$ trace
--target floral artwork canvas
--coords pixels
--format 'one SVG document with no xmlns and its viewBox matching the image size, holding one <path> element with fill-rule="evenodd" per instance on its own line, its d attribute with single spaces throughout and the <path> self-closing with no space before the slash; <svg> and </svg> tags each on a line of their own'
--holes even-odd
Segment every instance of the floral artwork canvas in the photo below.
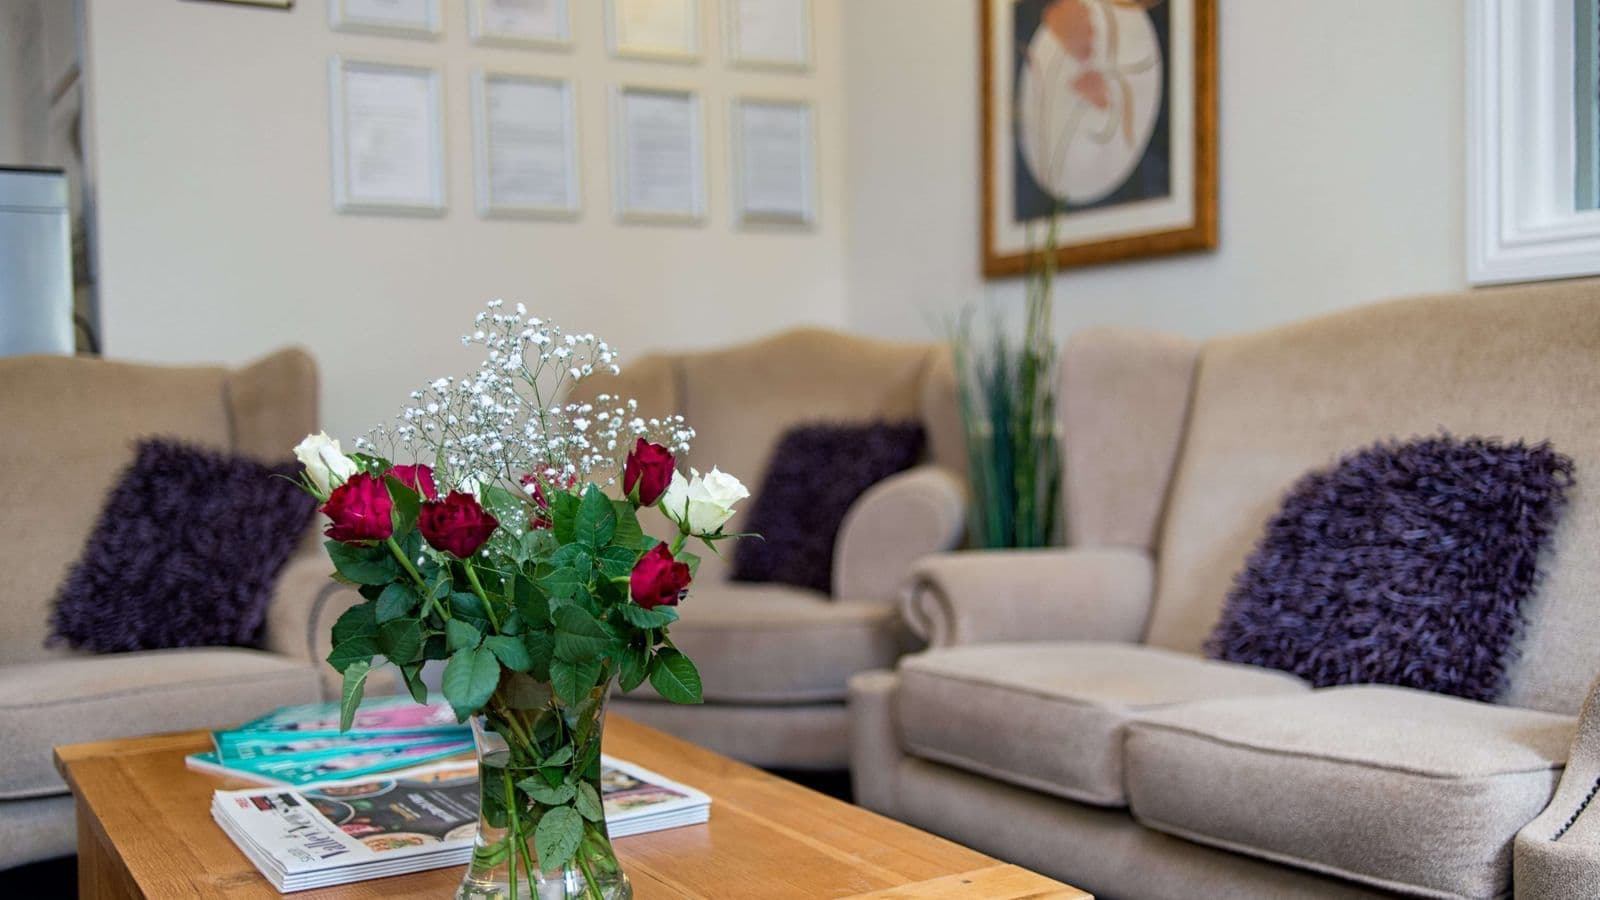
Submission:
<svg viewBox="0 0 1600 900">
<path fill-rule="evenodd" d="M 1022 274 L 1033 251 L 1053 233 L 1056 265 L 1072 266 L 1128 257 L 1211 247 L 1216 243 L 1214 120 L 1214 0 L 985 0 L 983 13 L 984 151 L 984 269 L 990 276 Z"/>
</svg>

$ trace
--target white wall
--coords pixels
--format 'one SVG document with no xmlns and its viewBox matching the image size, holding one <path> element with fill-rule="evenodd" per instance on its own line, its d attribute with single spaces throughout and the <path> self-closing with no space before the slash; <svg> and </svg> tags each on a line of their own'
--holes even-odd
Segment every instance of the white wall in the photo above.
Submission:
<svg viewBox="0 0 1600 900">
<path fill-rule="evenodd" d="M 468 43 L 462 0 L 446 0 L 446 38 L 433 42 L 335 33 L 326 23 L 327 0 L 301 0 L 290 13 L 219 3 L 88 0 L 88 63 L 98 195 L 103 324 L 109 354 L 145 360 L 240 362 L 292 342 L 309 346 L 323 366 L 325 420 L 334 434 L 351 435 L 388 418 L 415 385 L 471 365 L 456 339 L 484 300 L 503 295 L 577 330 L 595 331 L 626 350 L 720 344 L 801 323 L 844 324 L 844 132 L 839 0 L 815 0 L 815 71 L 808 77 L 730 69 L 722 59 L 718 1 L 704 0 L 706 61 L 694 66 L 617 61 L 606 57 L 600 0 L 572 0 L 577 49 L 569 53 L 479 48 Z M 334 54 L 442 65 L 445 71 L 450 210 L 444 219 L 336 215 L 330 199 L 327 65 Z M 577 77 L 585 212 L 578 224 L 479 219 L 473 207 L 468 75 L 475 65 Z M 700 227 L 617 225 L 611 217 L 605 86 L 629 79 L 702 88 L 708 122 L 709 222 Z M 728 207 L 727 104 L 736 91 L 806 97 L 816 104 L 820 144 L 820 225 L 799 233 L 740 232 L 732 228 Z"/>
<path fill-rule="evenodd" d="M 1063 334 L 1089 324 L 1123 324 L 1202 336 L 1272 324 L 1391 295 L 1463 287 L 1463 3 L 1458 0 L 1219 0 L 1221 241 L 1218 251 L 1073 270 L 1057 282 L 1057 327 Z M 874 333 L 899 336 L 939 334 L 945 310 L 989 295 L 1001 308 L 1020 304 L 1019 281 L 984 282 L 979 275 L 978 17 L 970 0 L 858 0 L 849 4 L 844 30 L 850 196 L 849 279 L 852 326 Z"/>
</svg>

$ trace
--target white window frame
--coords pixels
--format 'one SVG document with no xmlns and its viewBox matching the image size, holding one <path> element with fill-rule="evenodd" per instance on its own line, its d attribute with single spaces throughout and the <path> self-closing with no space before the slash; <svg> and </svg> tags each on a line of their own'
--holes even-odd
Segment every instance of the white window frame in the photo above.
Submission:
<svg viewBox="0 0 1600 900">
<path fill-rule="evenodd" d="M 1600 273 L 1600 210 L 1575 209 L 1574 21 L 1572 0 L 1470 0 L 1467 25 L 1467 272 L 1470 283 L 1483 284 L 1563 278 Z"/>
</svg>

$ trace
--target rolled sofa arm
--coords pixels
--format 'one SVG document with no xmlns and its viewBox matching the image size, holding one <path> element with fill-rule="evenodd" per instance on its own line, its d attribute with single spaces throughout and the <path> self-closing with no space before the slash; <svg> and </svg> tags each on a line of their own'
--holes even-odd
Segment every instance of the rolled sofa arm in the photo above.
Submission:
<svg viewBox="0 0 1600 900">
<path fill-rule="evenodd" d="M 319 548 L 298 552 L 281 570 L 267 614 L 264 649 L 307 662 L 322 678 L 324 699 L 337 699 L 341 685 L 341 677 L 325 660 L 331 649 L 331 627 L 340 615 L 363 600 L 355 589 L 330 579 L 332 564 Z M 395 693 L 402 688 L 397 671 L 386 665 L 374 670 L 368 677 L 366 693 L 373 696 Z"/>
<path fill-rule="evenodd" d="M 1516 900 L 1550 900 L 1556 898 L 1595 896 L 1600 890 L 1600 679 L 1591 685 L 1569 754 L 1567 765 L 1551 802 L 1541 814 L 1519 832 L 1515 840 L 1513 884 Z"/>
<path fill-rule="evenodd" d="M 1153 562 L 1145 552 L 1121 548 L 1071 548 L 1067 549 L 972 551 L 926 556 L 914 566 L 902 602 L 902 614 L 912 629 L 933 647 L 976 643 L 1059 639 L 1137 642 L 1143 633 L 1153 594 Z"/>
<path fill-rule="evenodd" d="M 859 497 L 846 514 L 836 539 L 833 567 L 833 596 L 854 601 L 894 602 L 906 573 L 918 558 L 957 547 L 962 538 L 965 520 L 965 490 L 963 481 L 949 470 L 933 465 L 922 465 L 882 480 Z"/>
</svg>

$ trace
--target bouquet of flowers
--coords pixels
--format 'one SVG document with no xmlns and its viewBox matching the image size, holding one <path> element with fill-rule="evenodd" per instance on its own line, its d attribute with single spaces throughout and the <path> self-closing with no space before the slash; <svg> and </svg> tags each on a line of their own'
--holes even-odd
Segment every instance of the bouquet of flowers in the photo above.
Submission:
<svg viewBox="0 0 1600 900">
<path fill-rule="evenodd" d="M 347 455 L 325 434 L 308 436 L 294 451 L 305 466 L 302 481 L 329 520 L 326 548 L 339 580 L 356 587 L 364 599 L 335 622 L 329 663 L 343 675 L 342 716 L 347 728 L 378 656 L 395 665 L 418 703 L 427 700 L 420 670 L 428 660 L 444 660 L 442 691 L 460 719 L 472 722 L 481 758 L 482 805 L 476 852 L 459 897 L 517 897 L 520 878 L 541 896 L 626 897 L 631 892 L 610 848 L 599 798 L 600 744 L 605 699 L 613 679 L 626 691 L 647 682 L 669 702 L 700 703 L 702 682 L 692 661 L 674 646 L 669 633 L 699 560 L 684 548 L 692 538 L 714 550 L 746 489 L 730 474 L 679 472 L 674 456 L 686 451 L 694 434 L 680 416 L 642 418 L 634 401 L 600 393 L 593 403 L 564 402 L 568 387 L 598 372 L 618 373 L 617 352 L 591 334 L 566 334 L 557 326 L 494 300 L 462 343 L 484 347 L 484 363 L 465 379 L 442 378 L 415 392 L 393 427 L 375 429 Z M 665 543 L 645 533 L 637 514 L 650 506 L 664 513 L 674 535 Z"/>
</svg>

